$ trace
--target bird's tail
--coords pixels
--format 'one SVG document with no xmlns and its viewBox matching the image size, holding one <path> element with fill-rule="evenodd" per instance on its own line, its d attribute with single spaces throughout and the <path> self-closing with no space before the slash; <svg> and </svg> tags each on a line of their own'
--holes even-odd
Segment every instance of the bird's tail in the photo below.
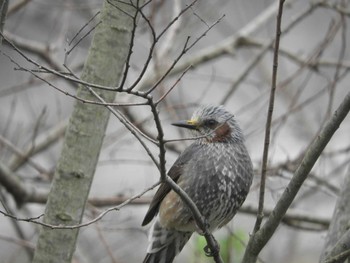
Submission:
<svg viewBox="0 0 350 263">
<path fill-rule="evenodd" d="M 187 242 L 190 238 L 193 232 L 183 232 L 172 230 L 168 230 L 162 227 L 157 219 L 154 223 L 151 229 L 149 237 L 149 241 L 150 243 L 147 250 L 147 254 L 143 262 L 144 263 L 171 263 L 174 259 L 177 254 L 179 254 L 182 249 Z"/>
</svg>

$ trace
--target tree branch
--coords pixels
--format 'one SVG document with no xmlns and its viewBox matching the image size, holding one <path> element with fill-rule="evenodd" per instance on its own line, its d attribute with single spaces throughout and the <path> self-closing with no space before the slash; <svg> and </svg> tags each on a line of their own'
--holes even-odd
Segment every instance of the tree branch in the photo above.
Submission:
<svg viewBox="0 0 350 263">
<path fill-rule="evenodd" d="M 243 260 L 243 262 L 248 263 L 255 262 L 259 253 L 273 235 L 284 216 L 304 182 L 307 179 L 308 175 L 324 149 L 347 115 L 350 110 L 350 91 L 345 97 L 343 101 L 334 113 L 331 119 L 326 124 L 313 142 L 308 148 L 303 159 L 294 174 L 290 182 L 283 193 L 265 224 L 261 228 L 249 241 Z"/>
<path fill-rule="evenodd" d="M 178 74 L 182 72 L 189 67 L 195 68 L 198 65 L 225 55 L 234 53 L 236 47 L 240 45 L 240 39 L 248 36 L 254 33 L 268 21 L 270 20 L 277 11 L 277 4 L 274 2 L 262 12 L 253 20 L 232 36 L 225 39 L 218 43 L 215 43 L 215 45 L 208 47 L 200 51 L 189 58 L 183 60 L 171 69 L 170 75 Z M 164 75 L 161 73 L 149 74 L 139 85 L 139 90 L 145 90 L 156 82 L 159 75 Z"/>
<path fill-rule="evenodd" d="M 23 150 L 20 155 L 16 154 L 12 156 L 12 158 L 8 161 L 10 170 L 15 171 L 23 165 L 30 157 L 39 153 L 46 149 L 51 145 L 59 140 L 59 138 L 62 138 L 65 132 L 67 125 L 68 119 L 67 119 L 60 122 L 52 128 L 39 136 L 35 141 Z"/>
<path fill-rule="evenodd" d="M 268 110 L 266 123 L 265 128 L 265 133 L 263 153 L 262 161 L 261 176 L 260 185 L 259 200 L 259 204 L 257 218 L 254 228 L 253 232 L 253 236 L 260 228 L 262 222 L 263 216 L 263 211 L 265 196 L 265 192 L 266 176 L 268 161 L 268 157 L 270 142 L 270 137 L 272 118 L 274 107 L 275 95 L 277 83 L 277 75 L 278 63 L 279 47 L 281 32 L 281 26 L 284 0 L 280 0 L 279 5 L 277 17 L 276 28 L 276 33 L 274 49 L 273 65 L 272 76 L 272 82 L 270 94 Z"/>
<path fill-rule="evenodd" d="M 25 203 L 29 202 L 42 203 L 46 202 L 47 198 L 47 194 L 42 194 L 35 191 L 30 192 L 26 186 L 22 184 L 22 183 L 18 177 L 5 165 L 1 162 L 0 163 L 0 184 L 5 187 L 6 190 L 12 195 L 16 202 L 18 206 L 20 206 Z"/>
</svg>

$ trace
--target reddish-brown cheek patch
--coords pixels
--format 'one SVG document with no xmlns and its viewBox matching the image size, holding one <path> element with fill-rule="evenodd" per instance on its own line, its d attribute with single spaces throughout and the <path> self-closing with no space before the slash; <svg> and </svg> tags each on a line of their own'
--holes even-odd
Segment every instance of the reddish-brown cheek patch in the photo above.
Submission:
<svg viewBox="0 0 350 263">
<path fill-rule="evenodd" d="M 226 123 L 225 123 L 216 128 L 215 133 L 215 138 L 214 136 L 213 141 L 223 141 L 229 137 L 231 132 L 231 130 L 230 126 Z"/>
</svg>

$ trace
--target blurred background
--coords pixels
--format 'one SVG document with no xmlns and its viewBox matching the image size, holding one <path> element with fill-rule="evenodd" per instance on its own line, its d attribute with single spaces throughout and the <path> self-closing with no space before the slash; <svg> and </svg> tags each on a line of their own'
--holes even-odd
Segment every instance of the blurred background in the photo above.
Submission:
<svg viewBox="0 0 350 263">
<path fill-rule="evenodd" d="M 256 218 L 264 134 L 272 72 L 273 41 L 275 36 L 277 2 L 270 0 L 251 1 L 237 0 L 203 1 L 199 0 L 173 24 L 156 45 L 150 66 L 137 88 L 143 90 L 151 87 L 179 55 L 189 37 L 189 44 L 199 40 L 179 61 L 165 80 L 158 86 L 153 95 L 161 98 L 178 79 L 177 85 L 159 106 L 166 139 L 183 138 L 190 135 L 170 125 L 173 121 L 189 117 L 197 106 L 205 104 L 222 104 L 235 115 L 245 134 L 247 146 L 252 158 L 256 174 L 251 191 L 244 205 L 233 221 L 215 234 L 221 245 L 224 262 L 240 262 Z M 347 1 L 319 1 L 291 0 L 286 2 L 283 15 L 278 74 L 278 85 L 273 116 L 266 197 L 266 213 L 272 209 L 292 176 L 306 149 L 349 91 L 350 75 L 349 31 L 348 26 L 350 11 Z M 49 191 L 51 179 L 60 153 L 65 128 L 76 100 L 46 84 L 50 83 L 64 91 L 75 94 L 77 86 L 53 75 L 44 76 L 45 81 L 40 80 L 19 67 L 33 69 L 32 65 L 4 41 L 1 47 L 0 62 L 0 164 L 11 172 L 27 191 L 36 191 L 44 196 Z M 260 255 L 261 262 L 318 262 L 338 193 L 349 166 L 350 138 L 350 124 L 348 118 L 342 124 L 313 169 L 280 227 Z M 85 61 L 102 1 L 11 0 L 3 34 L 30 59 L 59 71 L 65 71 L 64 64 L 79 75 Z M 85 221 L 92 219 L 109 207 L 116 205 L 156 183 L 159 177 L 159 172 L 142 147 L 116 118 L 111 116 L 85 214 Z M 80 230 L 74 262 L 141 262 L 146 252 L 148 227 L 141 228 L 141 223 L 154 189 L 119 211 L 113 211 L 96 223 Z M 11 219 L 0 215 L 0 262 L 31 262 L 38 234 L 38 225 Z M 175 1 L 153 0 L 143 9 L 156 32 L 160 33 L 191 1 Z M 126 86 L 136 79 L 148 56 L 152 40 L 148 25 L 141 18 L 136 32 L 134 50 Z M 21 218 L 37 217 L 44 212 L 45 198 L 24 203 L 19 207 L 10 191 L 0 185 L 0 209 Z M 149 107 L 123 107 L 124 114 L 145 133 L 155 137 L 156 131 Z M 195 234 L 175 262 L 211 262 L 203 253 L 204 239 Z M 168 169 L 190 141 L 169 143 L 166 156 Z M 136 98 L 118 94 L 117 101 L 134 102 Z M 194 66 L 180 79 L 180 74 L 190 66 Z M 216 22 L 219 22 L 203 36 L 202 34 Z M 149 144 L 150 150 L 157 154 L 157 149 Z"/>
</svg>

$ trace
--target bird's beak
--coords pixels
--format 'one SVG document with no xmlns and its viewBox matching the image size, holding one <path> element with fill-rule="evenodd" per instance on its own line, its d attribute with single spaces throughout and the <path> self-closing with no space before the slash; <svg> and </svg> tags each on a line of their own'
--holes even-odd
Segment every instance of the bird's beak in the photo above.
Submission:
<svg viewBox="0 0 350 263">
<path fill-rule="evenodd" d="M 178 127 L 179 127 L 195 130 L 199 129 L 198 128 L 198 121 L 194 120 L 186 120 L 182 121 L 179 121 L 171 124 Z"/>
</svg>

